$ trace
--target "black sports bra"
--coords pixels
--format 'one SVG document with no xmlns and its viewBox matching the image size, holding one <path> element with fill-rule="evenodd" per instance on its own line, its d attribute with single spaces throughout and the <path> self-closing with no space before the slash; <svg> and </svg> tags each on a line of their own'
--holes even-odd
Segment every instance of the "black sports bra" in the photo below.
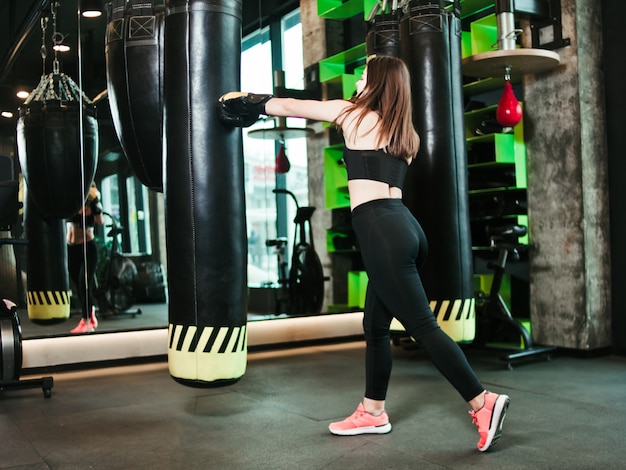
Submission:
<svg viewBox="0 0 626 470">
<path fill-rule="evenodd" d="M 392 187 L 402 188 L 408 168 L 408 164 L 405 160 L 392 156 L 382 149 L 376 150 L 354 150 L 346 147 L 343 153 L 343 157 L 347 170 L 348 180 L 362 179 L 378 181 L 388 184 Z"/>
<path fill-rule="evenodd" d="M 87 228 L 91 228 L 95 227 L 95 216 L 102 213 L 102 206 L 98 198 L 94 198 L 90 201 L 86 202 L 85 206 L 89 206 L 91 210 L 90 214 L 85 216 L 85 225 Z M 79 212 L 69 219 L 73 224 L 77 224 L 82 225 L 83 219 L 82 212 Z"/>
</svg>

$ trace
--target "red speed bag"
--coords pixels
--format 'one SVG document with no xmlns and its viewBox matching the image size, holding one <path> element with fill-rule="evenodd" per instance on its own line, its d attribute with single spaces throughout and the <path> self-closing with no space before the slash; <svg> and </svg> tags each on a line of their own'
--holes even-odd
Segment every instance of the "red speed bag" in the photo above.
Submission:
<svg viewBox="0 0 626 470">
<path fill-rule="evenodd" d="M 496 110 L 496 119 L 503 127 L 513 127 L 521 121 L 522 117 L 522 108 L 514 93 L 510 81 L 505 81 L 504 90 Z"/>
</svg>

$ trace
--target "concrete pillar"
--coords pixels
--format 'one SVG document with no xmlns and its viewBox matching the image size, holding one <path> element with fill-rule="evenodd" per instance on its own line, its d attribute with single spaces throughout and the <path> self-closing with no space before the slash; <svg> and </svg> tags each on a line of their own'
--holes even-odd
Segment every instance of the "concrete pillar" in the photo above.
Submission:
<svg viewBox="0 0 626 470">
<path fill-rule="evenodd" d="M 531 242 L 538 246 L 530 254 L 530 303 L 533 340 L 538 343 L 580 350 L 591 350 L 609 347 L 611 343 L 611 296 L 609 218 L 604 88 L 601 65 L 602 53 L 601 3 L 584 0 L 561 0 L 563 28 L 563 36 L 571 39 L 571 46 L 559 50 L 563 65 L 547 74 L 525 77 L 525 122 L 528 174 L 529 227 Z"/>
</svg>

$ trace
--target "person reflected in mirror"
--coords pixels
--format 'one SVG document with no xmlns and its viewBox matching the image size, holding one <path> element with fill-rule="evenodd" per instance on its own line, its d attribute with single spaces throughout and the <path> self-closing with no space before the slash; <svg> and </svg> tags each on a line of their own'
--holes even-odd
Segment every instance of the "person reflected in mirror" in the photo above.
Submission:
<svg viewBox="0 0 626 470">
<path fill-rule="evenodd" d="M 363 323 L 366 341 L 365 364 L 365 395 L 355 412 L 346 419 L 329 424 L 330 433 L 337 435 L 383 434 L 392 430 L 385 403 L 392 366 L 390 325 L 394 316 L 416 342 L 425 350 L 436 367 L 470 406 L 469 412 L 479 431 L 478 449 L 485 452 L 499 439 L 509 400 L 509 396 L 486 391 L 471 367 L 459 345 L 439 327 L 420 279 L 419 268 L 426 258 L 427 242 L 421 226 L 402 201 L 402 189 L 408 167 L 417 156 L 420 141 L 412 121 L 411 81 L 407 67 L 402 60 L 394 57 L 377 56 L 368 61 L 361 78 L 356 84 L 357 94 L 349 100 L 307 100 L 237 92 L 224 94 L 216 104 L 219 118 L 227 125 L 246 127 L 254 123 L 260 114 L 283 117 L 298 117 L 336 124 L 342 132 L 345 143 L 344 156 L 347 172 L 353 230 L 357 236 L 363 261 L 369 280 L 366 297 Z"/>
<path fill-rule="evenodd" d="M 70 278 L 76 287 L 81 307 L 81 318 L 77 326 L 70 331 L 73 334 L 91 333 L 97 328 L 98 322 L 95 312 L 94 292 L 95 288 L 95 275 L 98 259 L 98 252 L 94 234 L 95 225 L 103 225 L 103 211 L 100 199 L 100 193 L 95 183 L 92 182 L 85 204 L 68 222 L 67 227 L 68 261 L 68 267 Z"/>
</svg>

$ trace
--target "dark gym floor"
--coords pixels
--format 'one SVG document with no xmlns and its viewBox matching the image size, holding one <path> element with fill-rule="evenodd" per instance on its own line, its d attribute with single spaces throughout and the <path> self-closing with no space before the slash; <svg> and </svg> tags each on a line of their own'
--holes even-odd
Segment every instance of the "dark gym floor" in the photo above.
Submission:
<svg viewBox="0 0 626 470">
<path fill-rule="evenodd" d="M 40 390 L 0 391 L 0 469 L 336 469 L 626 469 L 626 357 L 578 358 L 558 352 L 552 361 L 533 361 L 507 370 L 494 351 L 467 349 L 468 357 L 487 389 L 510 394 L 511 402 L 501 441 L 485 454 L 475 449 L 478 434 L 467 413 L 467 406 L 427 360 L 422 351 L 394 347 L 395 360 L 387 406 L 393 426 L 391 434 L 348 437 L 331 436 L 326 425 L 351 413 L 361 398 L 363 378 L 363 342 L 355 342 L 249 353 L 248 371 L 238 383 L 224 388 L 202 389 L 180 386 L 169 377 L 165 362 L 74 372 L 55 373 L 51 399 L 45 399 Z"/>
</svg>

